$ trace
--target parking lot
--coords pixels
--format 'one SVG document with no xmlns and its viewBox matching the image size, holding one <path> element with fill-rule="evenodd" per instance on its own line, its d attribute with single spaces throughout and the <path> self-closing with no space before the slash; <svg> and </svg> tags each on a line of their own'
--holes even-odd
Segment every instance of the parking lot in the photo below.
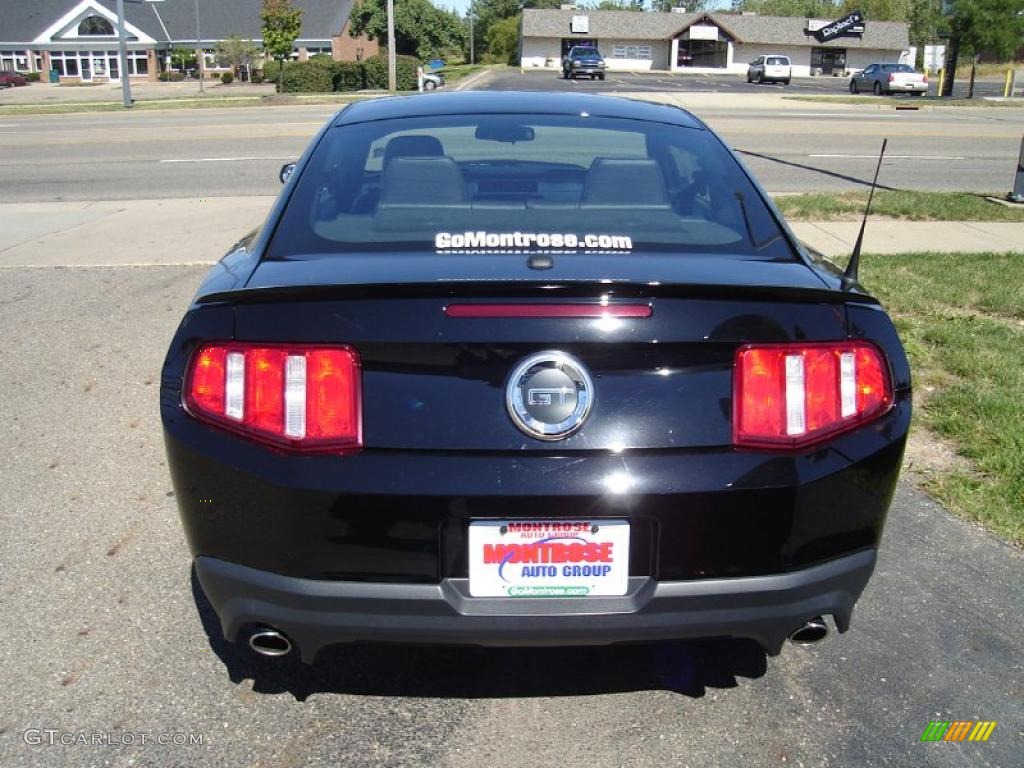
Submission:
<svg viewBox="0 0 1024 768">
<path fill-rule="evenodd" d="M 158 413 L 158 387 L 162 357 L 190 298 L 210 262 L 265 211 L 281 161 L 296 156 L 331 109 L 306 108 L 2 118 L 0 135 L 21 148 L 0 160 L 0 322 L 7 343 L 0 367 L 0 412 L 6 437 L 0 450 L 0 602 L 6 622 L 4 703 L 0 708 L 0 766 L 453 766 L 534 766 L 550 760 L 568 768 L 725 765 L 1017 766 L 1024 741 L 1024 599 L 1021 552 L 950 514 L 907 484 L 901 485 L 889 518 L 877 571 L 854 615 L 852 630 L 810 648 L 789 646 L 775 659 L 749 643 L 728 641 L 544 650 L 407 647 L 338 647 L 323 653 L 314 667 L 260 658 L 226 643 L 192 573 L 164 457 Z M 943 152 L 994 154 L 983 179 L 997 179 L 1002 155 L 1019 142 L 1019 113 L 1002 109 L 998 115 L 921 115 L 899 125 L 825 110 L 819 118 L 848 138 L 867 131 L 873 145 L 883 132 L 901 131 L 907 154 L 935 152 L 912 141 L 940 141 Z M 833 162 L 793 142 L 760 162 L 774 187 L 785 190 L 813 177 L 835 189 L 866 173 L 852 157 Z M 708 106 L 706 116 L 753 153 L 767 118 L 782 142 L 809 122 L 804 110 L 757 112 Z M 995 720 L 998 725 L 987 743 L 921 743 L 920 736 L 931 720 Z M 92 215 L 123 209 L 129 223 L 84 243 L 73 234 Z M 925 160 L 898 160 L 891 179 L 924 186 L 939 178 L 939 171 L 919 171 Z M 157 213 L 133 220 L 131 201 L 149 200 Z M 32 217 L 31 205 L 81 201 Z M 134 231 L 137 248 L 109 252 Z M 185 200 L 173 216 L 158 201 Z"/>
<path fill-rule="evenodd" d="M 604 81 L 585 78 L 563 80 L 560 70 L 510 70 L 491 75 L 486 88 L 493 90 L 580 90 L 597 92 L 616 91 L 646 92 L 748 93 L 780 92 L 789 95 L 849 95 L 849 79 L 844 77 L 800 77 L 792 79 L 788 86 L 776 83 L 747 83 L 743 75 L 731 74 L 678 73 L 658 72 L 644 73 L 622 72 L 608 72 Z M 976 80 L 975 97 L 1003 96 L 1003 79 Z M 968 82 L 961 78 L 954 84 L 954 96 L 963 97 L 967 95 Z M 935 95 L 938 79 L 935 75 L 929 82 L 929 95 Z M 910 96 L 898 95 L 892 98 L 910 100 Z"/>
</svg>

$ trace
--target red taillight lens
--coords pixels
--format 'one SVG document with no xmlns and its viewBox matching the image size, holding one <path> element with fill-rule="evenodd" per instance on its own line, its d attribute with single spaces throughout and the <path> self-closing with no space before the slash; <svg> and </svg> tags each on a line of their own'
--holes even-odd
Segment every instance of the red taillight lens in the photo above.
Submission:
<svg viewBox="0 0 1024 768">
<path fill-rule="evenodd" d="M 895 80 L 896 79 L 894 74 L 892 73 L 891 72 L 888 76 L 888 81 L 890 82 L 894 82 Z"/>
<path fill-rule="evenodd" d="M 194 416 L 252 438 L 297 450 L 337 450 L 354 449 L 361 446 L 361 401 L 359 356 L 351 347 L 238 343 L 231 342 L 202 345 L 193 356 L 186 376 L 185 405 Z"/>
<path fill-rule="evenodd" d="M 886 358 L 875 345 L 863 342 L 769 345 L 748 345 L 738 351 L 735 358 L 733 413 L 733 443 L 738 446 L 772 448 L 801 448 L 841 431 L 860 425 L 886 412 L 893 402 L 891 382 Z"/>
</svg>

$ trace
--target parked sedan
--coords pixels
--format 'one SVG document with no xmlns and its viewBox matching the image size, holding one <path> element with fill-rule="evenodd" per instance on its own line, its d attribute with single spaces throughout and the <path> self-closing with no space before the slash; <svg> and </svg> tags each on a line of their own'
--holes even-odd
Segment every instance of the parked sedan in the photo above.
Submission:
<svg viewBox="0 0 1024 768">
<path fill-rule="evenodd" d="M 390 98 L 353 103 L 330 119 L 292 170 L 264 226 L 243 240 L 206 276 L 171 343 L 162 372 L 160 405 L 169 467 L 196 575 L 227 636 L 271 657 L 296 651 L 308 663 L 328 644 L 362 641 L 494 645 L 569 645 L 717 636 L 751 638 L 776 655 L 787 637 L 803 643 L 823 638 L 828 614 L 842 633 L 871 574 L 912 416 L 910 374 L 894 325 L 873 296 L 801 245 L 732 151 L 701 120 L 674 106 L 578 94 L 442 92 L 428 99 Z"/>
<path fill-rule="evenodd" d="M 792 73 L 791 63 L 789 57 L 778 55 L 768 55 L 755 58 L 748 67 L 746 79 L 748 83 L 755 82 L 759 83 L 772 82 L 780 82 L 785 85 L 790 84 Z"/>
<path fill-rule="evenodd" d="M 852 94 L 869 91 L 877 95 L 890 94 L 898 92 L 908 93 L 914 96 L 919 96 L 928 91 L 928 83 L 927 76 L 917 72 L 910 65 L 890 63 L 874 63 L 852 77 L 848 88 Z"/>
<path fill-rule="evenodd" d="M 0 70 L 0 88 L 12 88 L 18 86 L 24 86 L 28 85 L 28 79 L 23 75 L 17 72 L 9 70 Z"/>
</svg>

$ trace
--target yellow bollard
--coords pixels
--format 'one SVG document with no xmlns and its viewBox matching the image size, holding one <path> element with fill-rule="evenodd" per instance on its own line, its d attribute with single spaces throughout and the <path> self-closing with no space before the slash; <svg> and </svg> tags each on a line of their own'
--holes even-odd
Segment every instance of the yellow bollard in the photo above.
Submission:
<svg viewBox="0 0 1024 768">
<path fill-rule="evenodd" d="M 1009 98 L 1012 94 L 1013 68 L 1008 68 L 1005 76 L 1004 91 L 1003 98 Z"/>
<path fill-rule="evenodd" d="M 938 89 L 936 95 L 937 97 L 941 97 L 943 93 L 944 79 L 945 73 L 944 68 L 940 68 L 938 72 L 939 78 Z"/>
</svg>

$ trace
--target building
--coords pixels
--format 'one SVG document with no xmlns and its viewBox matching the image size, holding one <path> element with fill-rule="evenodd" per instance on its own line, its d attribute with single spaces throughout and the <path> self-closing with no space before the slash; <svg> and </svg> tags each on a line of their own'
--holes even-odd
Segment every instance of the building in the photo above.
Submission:
<svg viewBox="0 0 1024 768">
<path fill-rule="evenodd" d="M 908 25 L 902 22 L 865 22 L 861 31 L 820 43 L 813 33 L 834 21 L 725 12 L 702 13 L 671 12 L 591 11 L 571 9 L 557 10 L 523 10 L 521 27 L 520 56 L 522 68 L 559 68 L 562 55 L 573 45 L 592 43 L 599 47 L 609 69 L 630 71 L 655 70 L 746 73 L 747 64 L 757 56 L 769 53 L 787 55 L 793 64 L 793 75 L 839 75 L 862 68 L 873 61 L 898 61 L 909 52 Z"/>
<path fill-rule="evenodd" d="M 116 0 L 0 0 L 0 70 L 10 69 L 26 73 L 55 71 L 62 82 L 108 82 L 120 80 L 116 7 Z M 197 30 L 196 0 L 124 0 L 128 46 L 127 72 L 134 79 L 156 79 L 159 73 L 169 69 L 171 48 L 203 49 L 202 69 L 220 71 L 214 53 L 217 42 L 233 35 L 261 43 L 260 0 L 198 0 L 199 17 Z M 353 0 L 295 0 L 294 7 L 303 9 L 303 24 L 293 57 L 302 61 L 317 53 L 327 53 L 339 60 L 357 60 L 378 54 L 378 42 L 350 36 L 348 19 Z"/>
</svg>

